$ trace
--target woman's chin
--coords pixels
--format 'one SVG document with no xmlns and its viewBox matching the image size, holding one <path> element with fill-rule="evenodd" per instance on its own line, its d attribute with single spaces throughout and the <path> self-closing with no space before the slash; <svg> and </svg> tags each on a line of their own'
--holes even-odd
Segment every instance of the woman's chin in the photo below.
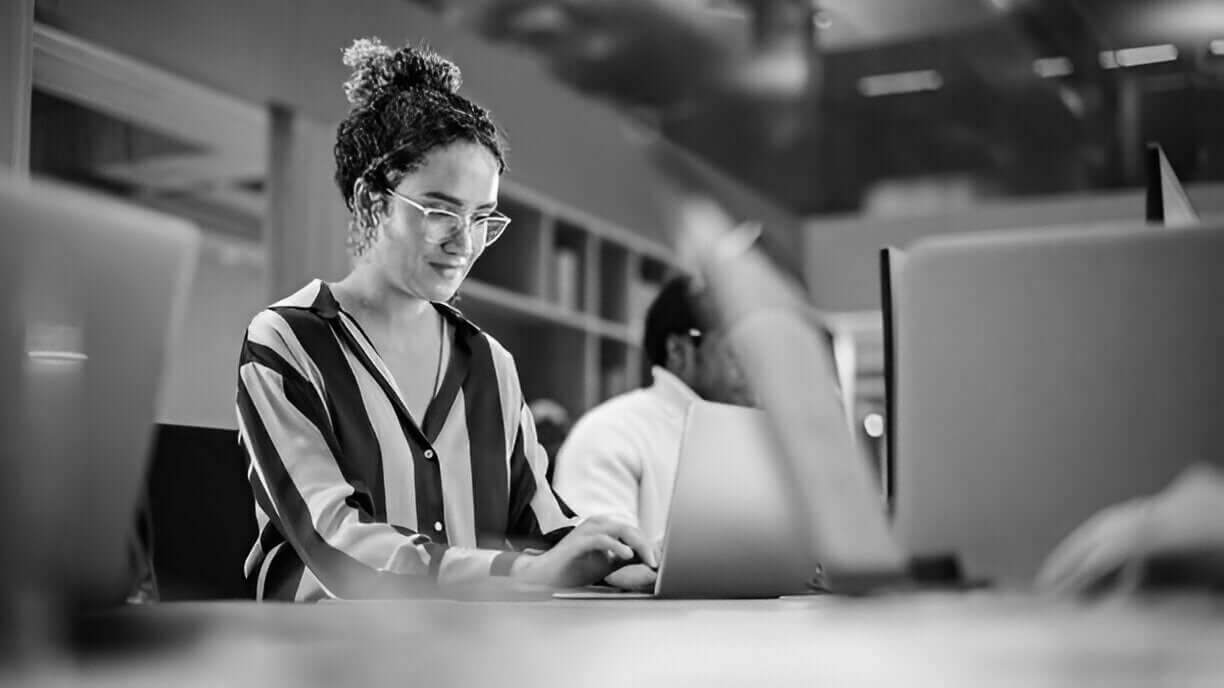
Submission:
<svg viewBox="0 0 1224 688">
<path fill-rule="evenodd" d="M 432 301 L 443 302 L 450 301 L 458 291 L 463 281 L 460 277 L 460 279 L 441 281 L 431 284 L 428 290 L 429 298 Z"/>
<path fill-rule="evenodd" d="M 401 282 L 397 290 L 406 296 L 433 302 L 447 302 L 457 293 L 463 280 L 434 280 L 425 281 L 421 280 Z"/>
</svg>

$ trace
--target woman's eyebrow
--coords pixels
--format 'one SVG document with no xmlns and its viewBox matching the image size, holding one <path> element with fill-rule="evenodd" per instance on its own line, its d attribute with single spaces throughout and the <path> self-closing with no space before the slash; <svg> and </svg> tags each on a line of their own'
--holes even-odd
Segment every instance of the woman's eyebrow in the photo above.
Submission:
<svg viewBox="0 0 1224 688">
<path fill-rule="evenodd" d="M 426 198 L 440 201 L 460 208 L 465 207 L 462 200 L 444 192 L 438 191 L 431 191 L 422 195 Z M 476 206 L 476 210 L 491 210 L 495 209 L 497 205 L 497 201 L 492 201 Z"/>
</svg>

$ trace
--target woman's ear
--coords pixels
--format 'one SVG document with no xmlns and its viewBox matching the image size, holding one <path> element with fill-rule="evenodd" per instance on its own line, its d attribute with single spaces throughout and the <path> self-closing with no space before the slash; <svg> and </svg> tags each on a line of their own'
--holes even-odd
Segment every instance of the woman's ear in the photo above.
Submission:
<svg viewBox="0 0 1224 688">
<path fill-rule="evenodd" d="M 377 191 L 362 177 L 357 180 L 354 185 L 353 202 L 353 212 L 361 226 L 372 229 L 380 225 L 387 215 L 387 205 L 385 195 Z"/>
</svg>

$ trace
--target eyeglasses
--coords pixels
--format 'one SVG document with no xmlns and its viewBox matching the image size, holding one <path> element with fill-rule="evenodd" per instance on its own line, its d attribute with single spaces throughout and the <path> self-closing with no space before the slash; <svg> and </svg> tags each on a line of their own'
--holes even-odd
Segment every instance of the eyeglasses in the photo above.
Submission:
<svg viewBox="0 0 1224 688">
<path fill-rule="evenodd" d="M 474 242 L 486 246 L 491 245 L 502 235 L 511 221 L 509 217 L 496 212 L 481 215 L 463 216 L 445 209 L 427 207 L 396 191 L 389 189 L 388 194 L 410 205 L 420 211 L 424 217 L 425 239 L 431 243 L 439 244 L 444 243 L 466 227 Z"/>
</svg>

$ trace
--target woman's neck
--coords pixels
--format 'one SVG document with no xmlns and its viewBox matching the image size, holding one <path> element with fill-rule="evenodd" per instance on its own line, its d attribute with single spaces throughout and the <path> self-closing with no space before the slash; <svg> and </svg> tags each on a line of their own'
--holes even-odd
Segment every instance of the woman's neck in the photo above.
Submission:
<svg viewBox="0 0 1224 688">
<path fill-rule="evenodd" d="M 434 318 L 436 312 L 428 300 L 407 293 L 388 284 L 385 279 L 365 265 L 360 265 L 334 286 L 337 296 L 345 310 L 357 311 L 366 316 L 372 316 L 386 323 L 394 331 L 404 331 L 402 328 L 418 323 L 424 317 Z"/>
</svg>

